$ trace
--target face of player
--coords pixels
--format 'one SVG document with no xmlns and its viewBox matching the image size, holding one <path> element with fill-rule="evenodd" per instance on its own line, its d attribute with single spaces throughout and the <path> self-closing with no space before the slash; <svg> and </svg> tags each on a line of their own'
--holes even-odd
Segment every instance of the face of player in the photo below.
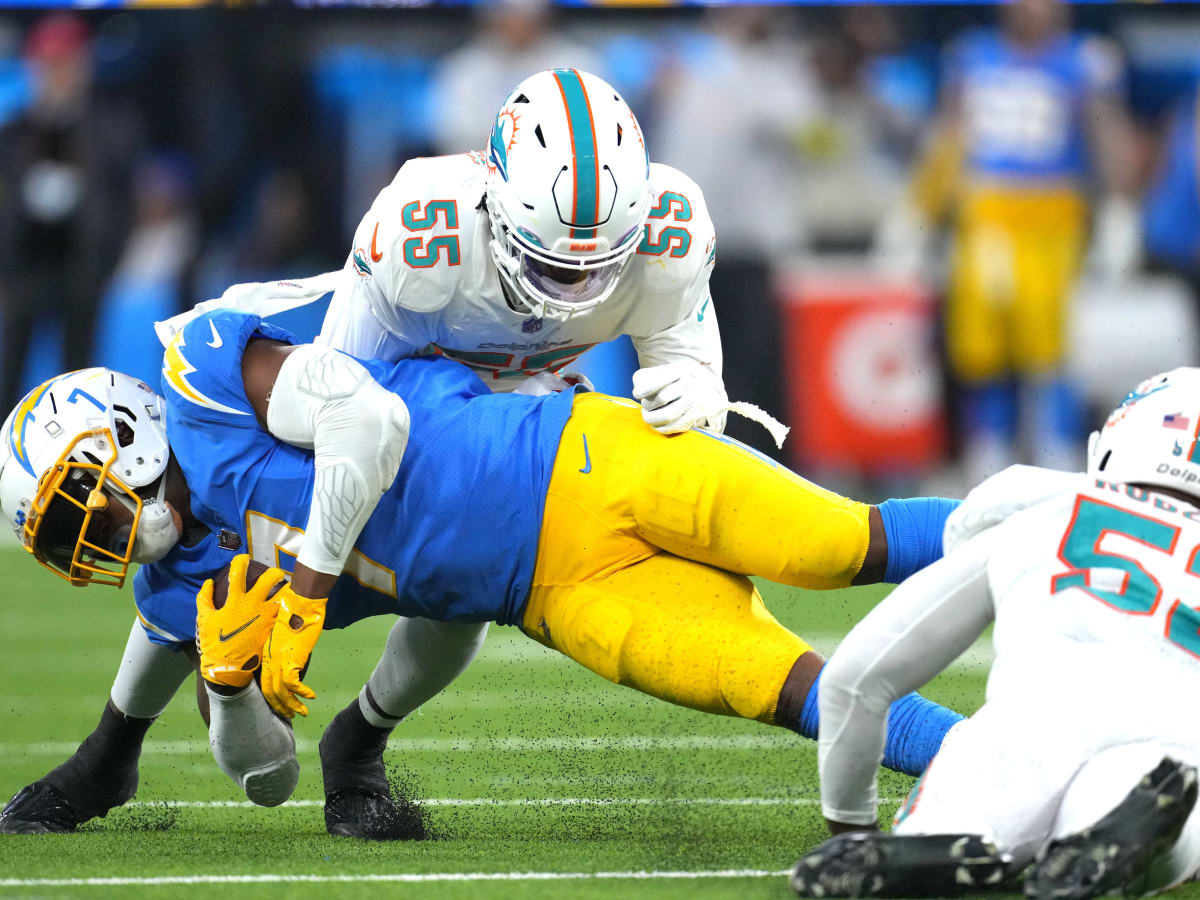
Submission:
<svg viewBox="0 0 1200 900">
<path fill-rule="evenodd" d="M 95 477 L 87 470 L 75 470 L 63 484 L 61 490 L 80 505 L 73 504 L 59 497 L 47 507 L 38 536 L 38 548 L 50 564 L 69 574 L 78 542 L 85 542 L 80 555 L 87 561 L 97 563 L 112 562 L 106 553 L 119 560 L 129 556 L 130 540 L 133 544 L 132 560 L 144 563 L 158 561 L 174 541 L 155 540 L 153 549 L 143 541 L 149 503 L 143 505 L 142 518 L 135 535 L 135 508 L 132 501 L 115 491 L 106 488 L 98 498 L 94 495 Z M 168 500 L 161 504 L 171 523 L 167 533 L 173 531 L 176 540 L 183 528 L 182 518 Z"/>
<path fill-rule="evenodd" d="M 588 269 L 556 266 L 525 256 L 523 276 L 538 292 L 559 302 L 570 305 L 588 302 L 604 293 L 619 275 L 623 267 L 619 264 Z"/>
</svg>

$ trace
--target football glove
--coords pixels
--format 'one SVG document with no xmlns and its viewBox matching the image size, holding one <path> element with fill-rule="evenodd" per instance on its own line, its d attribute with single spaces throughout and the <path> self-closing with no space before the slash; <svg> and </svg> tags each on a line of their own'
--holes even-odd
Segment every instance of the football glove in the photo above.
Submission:
<svg viewBox="0 0 1200 900">
<path fill-rule="evenodd" d="M 230 565 L 228 595 L 222 607 L 217 610 L 214 605 L 214 581 L 206 579 L 197 596 L 196 641 L 201 663 L 201 674 L 208 682 L 239 688 L 245 688 L 252 679 L 254 671 L 259 668 L 263 645 L 275 624 L 279 603 L 274 590 L 286 581 L 285 573 L 277 568 L 270 568 L 261 574 L 252 586 L 247 586 L 246 577 L 250 556 L 242 554 L 234 557 Z"/>
<path fill-rule="evenodd" d="M 307 717 L 309 708 L 298 698 L 315 699 L 315 693 L 301 681 L 301 673 L 306 666 L 323 627 L 327 598 L 315 599 L 301 597 L 293 592 L 290 585 L 285 585 L 279 595 L 279 612 L 265 646 L 261 677 L 262 693 L 272 707 L 281 715 L 291 719 L 297 713 Z"/>
<path fill-rule="evenodd" d="M 719 380 L 696 363 L 686 362 L 672 362 L 666 364 L 640 369 L 633 374 L 633 397 L 641 403 L 643 418 L 651 427 L 664 434 L 680 433 L 698 425 L 710 425 L 719 429 L 723 426 L 724 412 L 727 407 L 727 398 Z"/>
</svg>

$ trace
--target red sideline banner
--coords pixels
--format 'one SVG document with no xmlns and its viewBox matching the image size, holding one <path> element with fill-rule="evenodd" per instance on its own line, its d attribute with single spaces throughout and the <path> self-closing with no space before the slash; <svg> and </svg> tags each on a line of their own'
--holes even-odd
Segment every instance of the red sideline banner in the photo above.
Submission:
<svg viewBox="0 0 1200 900">
<path fill-rule="evenodd" d="M 941 390 L 940 363 L 935 346 L 935 301 L 930 288 L 915 281 L 861 272 L 806 268 L 785 279 L 782 286 L 785 372 L 792 460 L 803 471 L 814 468 L 861 473 L 875 476 L 924 470 L 942 461 L 945 452 L 946 426 Z"/>
</svg>

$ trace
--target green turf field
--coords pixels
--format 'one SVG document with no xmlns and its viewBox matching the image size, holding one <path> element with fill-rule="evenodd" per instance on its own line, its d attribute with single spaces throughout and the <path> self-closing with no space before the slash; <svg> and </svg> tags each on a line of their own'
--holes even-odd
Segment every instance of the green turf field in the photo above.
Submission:
<svg viewBox="0 0 1200 900">
<path fill-rule="evenodd" d="M 603 680 L 508 628 L 494 628 L 479 660 L 453 687 L 397 728 L 388 760 L 427 805 L 436 840 L 375 846 L 325 835 L 316 744 L 324 723 L 354 695 L 377 659 L 390 621 L 378 618 L 322 637 L 308 682 L 318 693 L 311 718 L 297 722 L 303 772 L 292 805 L 272 810 L 245 807 L 239 792 L 212 761 L 189 681 L 147 737 L 135 807 L 115 811 L 77 835 L 0 837 L 0 893 L 45 896 L 82 894 L 166 896 L 180 892 L 181 877 L 237 877 L 236 896 L 357 896 L 367 889 L 424 897 L 496 896 L 789 897 L 784 870 L 823 837 L 813 743 L 765 726 L 673 708 Z M 5 574 L 0 610 L 0 789 L 5 798 L 67 757 L 99 718 L 133 617 L 131 591 L 66 588 L 11 547 L 0 548 L 0 570 Z M 783 621 L 827 651 L 882 593 L 877 589 L 808 594 L 767 584 L 766 601 Z M 967 713 L 981 702 L 987 653 L 970 653 L 925 693 Z M 880 784 L 889 818 L 912 781 L 889 773 Z"/>
</svg>

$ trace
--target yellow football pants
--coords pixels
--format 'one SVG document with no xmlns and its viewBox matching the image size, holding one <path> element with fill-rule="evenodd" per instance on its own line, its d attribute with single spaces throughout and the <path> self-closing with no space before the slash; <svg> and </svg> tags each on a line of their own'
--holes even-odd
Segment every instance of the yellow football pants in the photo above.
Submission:
<svg viewBox="0 0 1200 900">
<path fill-rule="evenodd" d="M 1070 296 L 1081 258 L 1086 223 L 1086 206 L 1079 192 L 1070 189 L 1016 190 L 989 187 L 970 190 L 962 207 L 954 254 L 946 316 L 948 352 L 952 368 L 959 377 L 971 380 L 992 379 L 1006 374 L 1043 375 L 1060 367 L 1065 350 L 1065 332 Z"/>
<path fill-rule="evenodd" d="M 794 662 L 811 647 L 772 618 L 746 574 L 813 589 L 848 586 L 861 567 L 868 547 L 868 506 L 828 492 L 730 439 L 695 431 L 664 438 L 644 423 L 637 404 L 596 394 L 577 396 L 571 418 L 563 432 L 547 496 L 534 581 L 522 623 L 526 633 L 610 680 L 694 709 L 773 722 L 779 693 Z"/>
</svg>

